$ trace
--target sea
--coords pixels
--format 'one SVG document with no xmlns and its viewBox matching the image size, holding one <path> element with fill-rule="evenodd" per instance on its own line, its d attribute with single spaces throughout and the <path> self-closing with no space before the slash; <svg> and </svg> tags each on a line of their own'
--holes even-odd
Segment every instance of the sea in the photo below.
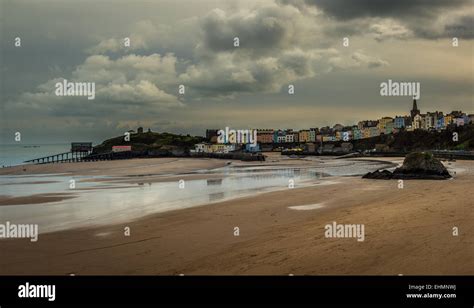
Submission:
<svg viewBox="0 0 474 308">
<path fill-rule="evenodd" d="M 5 167 L 19 165 L 24 164 L 26 160 L 29 160 L 56 154 L 68 152 L 70 151 L 71 145 L 70 143 L 60 143 L 56 144 L 0 144 L 0 167 Z"/>
</svg>

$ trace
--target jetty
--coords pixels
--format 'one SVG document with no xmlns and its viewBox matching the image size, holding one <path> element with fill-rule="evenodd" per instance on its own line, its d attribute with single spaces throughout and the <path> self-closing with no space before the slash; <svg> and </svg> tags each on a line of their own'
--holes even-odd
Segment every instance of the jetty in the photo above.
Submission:
<svg viewBox="0 0 474 308">
<path fill-rule="evenodd" d="M 71 149 L 70 151 L 38 158 L 33 159 L 25 161 L 25 163 L 41 164 L 50 163 L 76 162 L 82 161 L 86 159 L 92 152 L 92 142 L 72 142 L 71 145 Z"/>
</svg>

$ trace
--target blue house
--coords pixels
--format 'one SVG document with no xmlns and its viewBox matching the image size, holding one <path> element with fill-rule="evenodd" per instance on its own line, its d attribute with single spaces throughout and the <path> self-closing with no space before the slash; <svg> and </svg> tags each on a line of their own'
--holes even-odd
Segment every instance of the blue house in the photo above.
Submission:
<svg viewBox="0 0 474 308">
<path fill-rule="evenodd" d="M 394 120 L 393 127 L 398 129 L 406 126 L 404 117 L 400 117 L 396 116 Z"/>
<path fill-rule="evenodd" d="M 245 145 L 245 151 L 247 152 L 254 153 L 262 151 L 260 149 L 260 145 L 258 144 L 255 145 L 248 143 L 246 144 Z"/>
<path fill-rule="evenodd" d="M 444 121 L 444 117 L 442 116 L 438 118 L 436 122 L 436 129 L 441 129 L 445 128 Z"/>
</svg>

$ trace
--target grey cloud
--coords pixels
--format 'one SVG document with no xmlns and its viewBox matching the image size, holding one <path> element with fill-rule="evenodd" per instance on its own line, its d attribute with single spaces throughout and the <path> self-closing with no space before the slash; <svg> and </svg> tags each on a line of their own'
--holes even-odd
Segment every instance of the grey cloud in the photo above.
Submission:
<svg viewBox="0 0 474 308">
<path fill-rule="evenodd" d="M 224 11 L 217 9 L 207 16 L 202 22 L 202 29 L 205 43 L 207 47 L 213 51 L 230 51 L 235 49 L 233 42 L 234 37 L 238 37 L 240 41 L 241 47 L 239 48 L 258 50 L 259 49 L 270 49 L 287 44 L 286 40 L 290 32 L 291 21 L 284 18 L 283 10 L 272 8 L 267 8 L 254 12 L 256 13 L 248 16 L 241 14 L 235 14 L 228 17 Z"/>
<path fill-rule="evenodd" d="M 406 22 L 412 30 L 415 36 L 420 38 L 431 39 L 450 38 L 454 37 L 466 39 L 470 39 L 474 38 L 474 6 L 471 9 L 470 15 L 462 14 L 459 12 L 447 13 L 437 19 L 430 20 L 425 20 L 422 22 L 417 22 L 414 20 L 410 20 Z"/>
<path fill-rule="evenodd" d="M 344 54 L 333 48 L 315 48 L 315 42 L 324 47 L 323 25 L 314 22 L 315 15 L 309 15 L 291 6 L 271 4 L 249 10 L 229 12 L 218 9 L 214 10 L 200 21 L 202 39 L 203 43 L 197 46 L 193 61 L 178 78 L 181 82 L 202 95 L 209 97 L 232 97 L 238 93 L 274 93 L 293 82 L 336 70 L 360 67 L 373 68 L 388 64 L 384 61 L 367 55 L 360 51 L 352 54 Z M 240 37 L 240 47 L 233 47 L 233 37 Z"/>
<path fill-rule="evenodd" d="M 360 65 L 365 65 L 369 68 L 375 68 L 383 66 L 388 65 L 388 62 L 378 58 L 368 56 L 364 54 L 359 51 L 353 53 L 351 57 L 354 61 Z"/>
<path fill-rule="evenodd" d="M 129 115 L 136 112 L 154 114 L 164 109 L 180 107 L 184 105 L 173 93 L 177 93 L 175 64 L 177 59 L 171 53 L 164 56 L 157 54 L 146 56 L 139 56 L 132 54 L 114 60 L 102 55 L 89 56 L 81 65 L 77 66 L 70 76 L 65 78 L 54 78 L 36 87 L 34 91 L 22 93 L 19 97 L 6 102 L 6 106 L 9 110 L 13 108 L 28 108 L 32 111 L 44 113 L 56 116 L 75 116 L 79 117 L 108 115 L 113 116 L 124 114 Z M 88 100 L 84 97 L 59 97 L 54 94 L 56 81 L 61 83 L 63 79 L 73 82 L 95 82 L 95 100 Z"/>
<path fill-rule="evenodd" d="M 389 65 L 386 61 L 370 56 L 359 50 L 352 53 L 344 54 L 335 49 L 315 49 L 305 50 L 294 48 L 295 49 L 284 50 L 271 56 L 255 59 L 251 57 L 243 57 L 230 53 L 219 53 L 211 60 L 190 66 L 179 78 L 185 84 L 207 96 L 222 97 L 231 96 L 239 92 L 248 93 L 276 93 L 283 87 L 296 81 L 313 77 L 320 74 L 328 73 L 332 71 L 365 67 L 374 68 L 384 65 Z"/>
<path fill-rule="evenodd" d="M 462 16 L 457 20 L 453 22 L 446 25 L 444 29 L 445 31 L 446 36 L 451 37 L 458 37 L 471 39 L 474 38 L 474 16 L 470 15 L 471 16 Z"/>
<path fill-rule="evenodd" d="M 357 34 L 373 34 L 376 40 L 381 41 L 387 39 L 405 39 L 413 36 L 428 39 L 435 39 L 455 36 L 461 38 L 471 39 L 474 35 L 473 23 L 474 13 L 471 0 L 404 0 L 392 1 L 370 0 L 304 0 L 308 7 L 316 7 L 337 20 L 336 25 L 330 26 L 326 32 L 342 33 L 346 35 Z M 279 0 L 284 4 L 292 4 L 301 9 L 301 0 Z"/>
<path fill-rule="evenodd" d="M 405 26 L 392 19 L 382 19 L 382 20 L 371 23 L 369 27 L 369 30 L 374 39 L 380 42 L 384 40 L 391 39 L 405 39 L 409 38 L 413 36 L 413 32 Z"/>
<path fill-rule="evenodd" d="M 372 0 L 306 0 L 306 4 L 315 5 L 330 15 L 340 19 L 348 19 L 364 17 L 398 17 L 410 15 L 418 17 L 438 12 L 439 10 L 459 7 L 460 5 L 469 4 L 470 0 L 400 0 L 394 1 Z"/>
</svg>

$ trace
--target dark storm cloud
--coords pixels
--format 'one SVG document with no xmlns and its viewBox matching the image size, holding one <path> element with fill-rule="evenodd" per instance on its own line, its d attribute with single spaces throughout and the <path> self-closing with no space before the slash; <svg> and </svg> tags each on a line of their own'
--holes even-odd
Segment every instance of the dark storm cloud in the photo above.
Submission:
<svg viewBox="0 0 474 308">
<path fill-rule="evenodd" d="M 269 50 L 289 44 L 291 40 L 292 22 L 288 17 L 296 17 L 287 11 L 274 7 L 270 8 L 263 8 L 250 15 L 236 14 L 229 16 L 224 12 L 220 10 L 215 10 L 204 19 L 201 26 L 205 45 L 214 52 L 235 50 L 233 38 L 238 37 L 240 41 L 240 48 L 250 48 L 255 51 L 262 50 Z"/>
<path fill-rule="evenodd" d="M 348 19 L 364 17 L 400 17 L 409 15 L 412 16 L 421 16 L 437 12 L 444 9 L 448 9 L 457 7 L 471 2 L 468 0 L 399 0 L 395 1 L 377 0 L 306 0 L 306 4 L 315 5 L 323 10 L 330 15 L 340 19 Z"/>
<path fill-rule="evenodd" d="M 338 69 L 352 69 L 358 67 L 375 68 L 389 63 L 377 57 L 369 56 L 363 51 L 351 51 L 351 56 L 331 47 L 315 48 L 315 42 L 325 42 L 322 32 L 324 26 L 316 22 L 313 17 L 292 6 L 271 3 L 265 6 L 237 11 L 226 11 L 215 9 L 201 19 L 199 23 L 202 37 L 201 43 L 197 46 L 193 63 L 178 77 L 181 81 L 202 96 L 219 98 L 232 97 L 239 93 L 273 93 L 278 92 L 292 82 L 312 77 Z M 239 47 L 234 46 L 234 37 L 239 37 Z"/>
<path fill-rule="evenodd" d="M 446 25 L 445 28 L 445 34 L 449 37 L 457 36 L 463 38 L 467 38 L 471 39 L 474 38 L 474 16 L 462 16 L 457 20 L 453 22 Z"/>
<path fill-rule="evenodd" d="M 395 1 L 367 0 L 276 0 L 282 5 L 291 5 L 303 12 L 311 8 L 318 8 L 327 16 L 334 20 L 323 30 L 329 35 L 361 35 L 373 33 L 376 40 L 381 41 L 388 39 L 405 39 L 411 36 L 426 39 L 434 39 L 454 37 L 469 39 L 474 37 L 473 21 L 474 15 L 474 7 L 471 0 L 401 0 Z M 388 23 L 393 24 L 387 28 Z"/>
<path fill-rule="evenodd" d="M 465 39 L 470 39 L 474 38 L 474 12 L 471 12 L 471 15 L 451 16 L 449 18 L 442 20 L 436 20 L 432 21 L 428 18 L 423 20 L 408 20 L 406 23 L 411 29 L 416 37 L 427 39 L 431 39 L 450 38 L 455 37 Z"/>
</svg>

